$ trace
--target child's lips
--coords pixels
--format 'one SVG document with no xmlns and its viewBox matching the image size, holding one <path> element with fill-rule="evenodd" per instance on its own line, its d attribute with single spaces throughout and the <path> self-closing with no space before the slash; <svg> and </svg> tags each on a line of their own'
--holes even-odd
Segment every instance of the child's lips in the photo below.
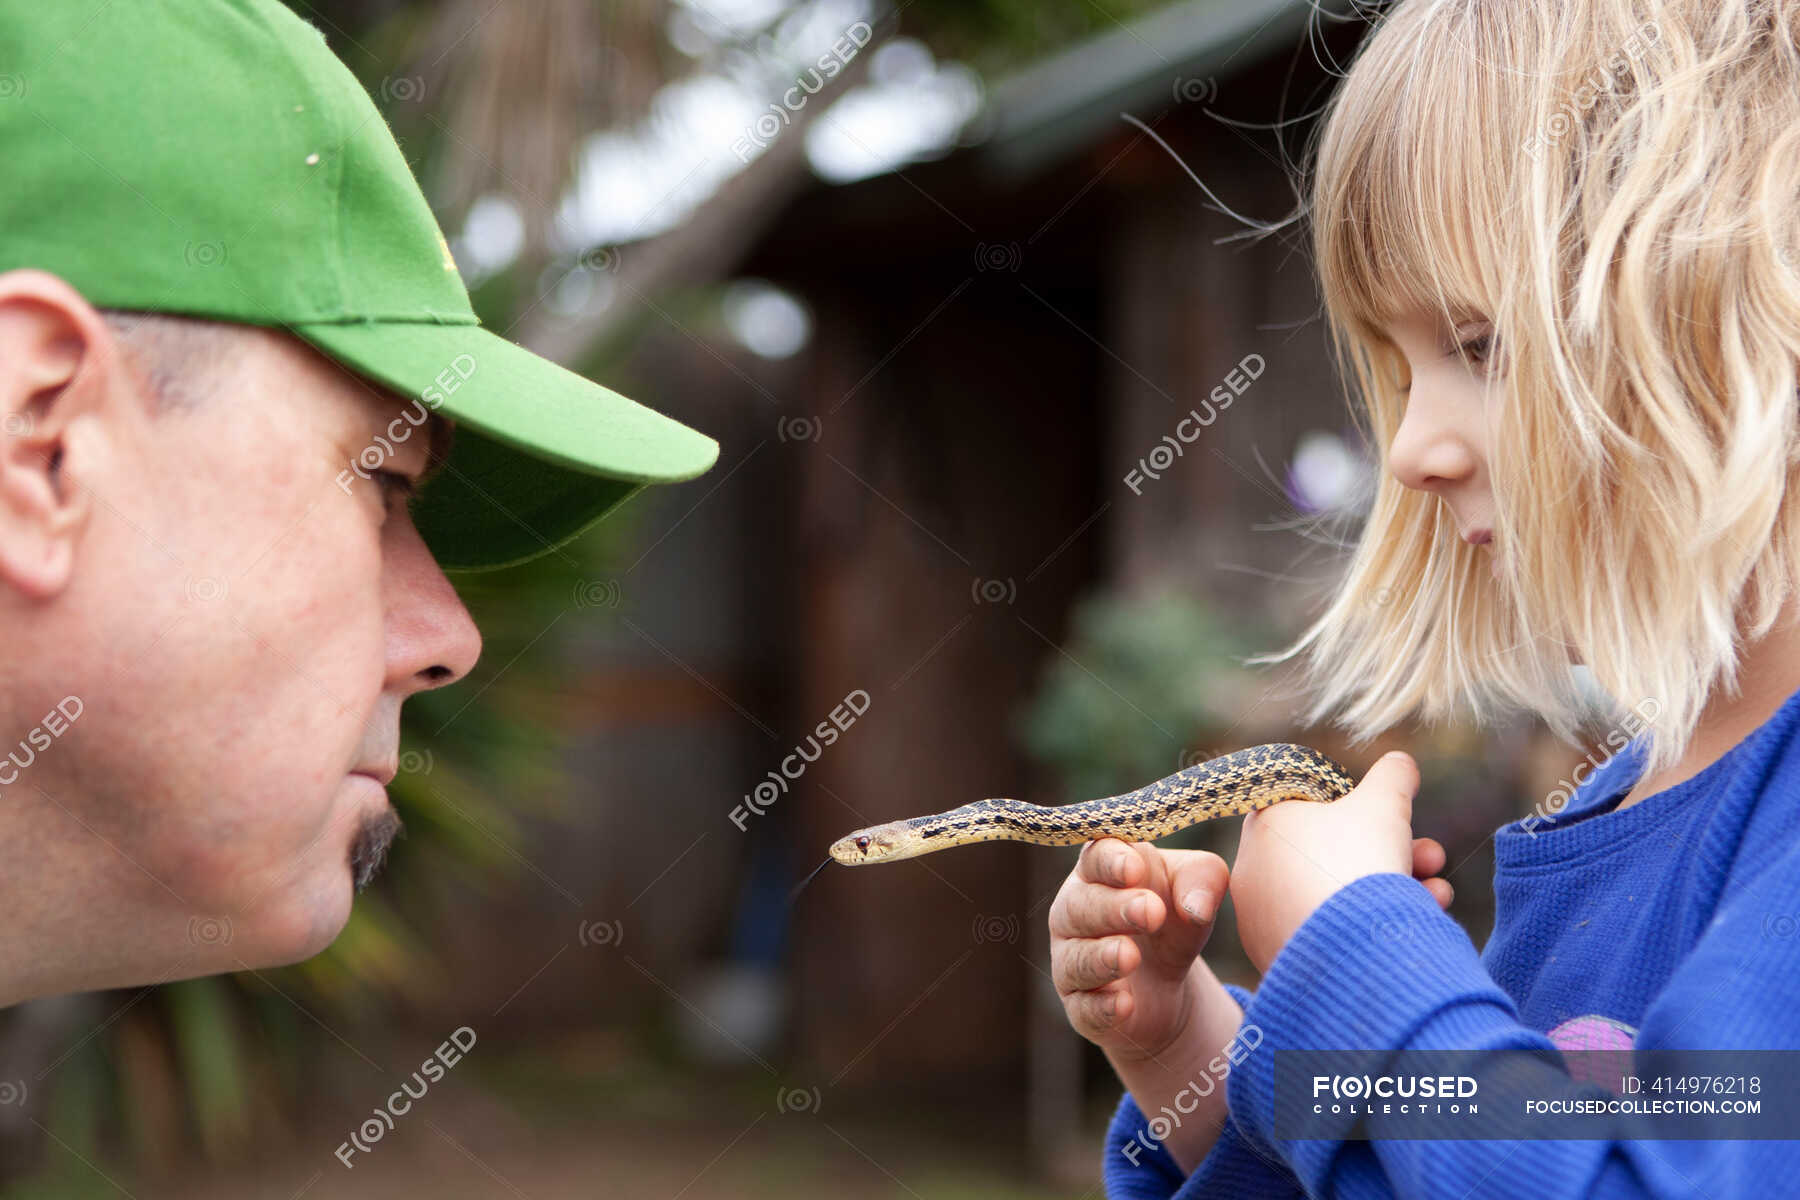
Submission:
<svg viewBox="0 0 1800 1200">
<path fill-rule="evenodd" d="M 1483 528 L 1467 530 L 1463 535 L 1463 541 L 1473 546 L 1487 546 L 1492 547 L 1493 535 L 1491 530 Z M 1500 578 L 1500 555 L 1497 550 L 1493 550 L 1489 559 L 1491 577 Z"/>
</svg>

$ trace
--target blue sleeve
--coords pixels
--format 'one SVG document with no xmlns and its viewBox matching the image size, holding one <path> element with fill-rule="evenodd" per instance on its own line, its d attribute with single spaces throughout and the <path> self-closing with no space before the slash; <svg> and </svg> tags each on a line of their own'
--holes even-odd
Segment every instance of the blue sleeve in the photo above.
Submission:
<svg viewBox="0 0 1800 1200">
<path fill-rule="evenodd" d="M 1107 1200 L 1203 1200 L 1207 1197 L 1281 1198 L 1302 1196 L 1298 1180 L 1270 1145 L 1251 1139 L 1229 1114 L 1212 1149 L 1190 1177 L 1185 1175 L 1159 1138 L 1181 1114 L 1166 1111 L 1147 1118 L 1129 1092 L 1125 1093 L 1107 1131 L 1103 1169 L 1104 1188 Z M 1225 987 L 1242 1008 L 1248 1009 L 1252 994 L 1229 983 Z"/>
<path fill-rule="evenodd" d="M 1487 974 L 1466 934 L 1416 881 L 1397 873 L 1355 879 L 1326 900 L 1280 951 L 1245 1011 L 1245 1025 L 1260 1028 L 1263 1041 L 1226 1077 L 1230 1112 L 1247 1140 L 1277 1147 L 1309 1195 L 1341 1197 L 1461 1197 L 1465 1200 L 1504 1200 L 1527 1191 L 1537 1200 L 1755 1194 L 1772 1180 L 1800 1175 L 1800 1143 L 1769 1140 L 1343 1140 L 1273 1140 L 1273 1047 L 1371 1049 L 1555 1048 L 1544 1035 L 1520 1023 L 1514 1004 Z M 1767 915 L 1800 913 L 1800 846 L 1723 900 L 1711 924 L 1643 1016 L 1636 1044 L 1641 1048 L 1768 1049 L 1795 1045 L 1791 1015 L 1800 1009 L 1800 954 L 1766 944 Z M 1568 1097 L 1592 1094 L 1571 1079 Z"/>
</svg>

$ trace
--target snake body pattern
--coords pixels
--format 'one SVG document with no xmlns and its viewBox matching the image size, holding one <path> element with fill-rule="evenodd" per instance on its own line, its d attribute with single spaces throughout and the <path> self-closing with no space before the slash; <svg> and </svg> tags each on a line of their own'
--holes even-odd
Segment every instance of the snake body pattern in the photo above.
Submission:
<svg viewBox="0 0 1800 1200">
<path fill-rule="evenodd" d="M 855 831 L 832 844 L 830 857 L 845 866 L 897 861 L 961 845 L 1001 840 L 1051 846 L 1074 845 L 1106 836 L 1132 841 L 1153 841 L 1204 821 L 1245 814 L 1291 798 L 1327 803 L 1339 799 L 1356 785 L 1344 767 L 1314 749 L 1294 744 L 1266 744 L 1245 749 L 1196 764 L 1132 792 L 1063 806 L 1042 806 L 1010 799 L 985 799 L 941 813 L 892 822 Z"/>
</svg>

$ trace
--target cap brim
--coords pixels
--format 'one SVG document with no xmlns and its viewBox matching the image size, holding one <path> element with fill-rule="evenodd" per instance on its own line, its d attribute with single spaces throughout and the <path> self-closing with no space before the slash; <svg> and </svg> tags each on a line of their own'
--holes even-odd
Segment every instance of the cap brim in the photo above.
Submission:
<svg viewBox="0 0 1800 1200">
<path fill-rule="evenodd" d="M 583 532 L 646 484 L 680 482 L 703 474 L 716 461 L 720 447 L 712 438 L 556 364 L 477 325 L 404 322 L 358 322 L 288 326 L 292 333 L 351 369 L 456 421 L 458 429 L 449 460 L 416 500 L 413 516 L 423 538 L 445 570 L 482 570 L 512 565 L 554 550 Z"/>
</svg>

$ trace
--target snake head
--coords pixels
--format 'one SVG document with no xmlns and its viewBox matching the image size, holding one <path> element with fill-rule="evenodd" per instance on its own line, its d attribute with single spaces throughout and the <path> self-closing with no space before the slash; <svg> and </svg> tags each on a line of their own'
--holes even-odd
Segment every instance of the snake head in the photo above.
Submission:
<svg viewBox="0 0 1800 1200">
<path fill-rule="evenodd" d="M 832 859 L 843 865 L 858 865 L 867 860 L 871 847 L 875 844 L 870 830 L 860 830 L 837 840 L 831 846 L 829 852 Z"/>
<path fill-rule="evenodd" d="M 861 865 L 912 856 L 906 850 L 908 843 L 903 831 L 894 825 L 884 825 L 858 830 L 839 839 L 831 845 L 829 852 L 832 859 L 843 865 Z"/>
</svg>

